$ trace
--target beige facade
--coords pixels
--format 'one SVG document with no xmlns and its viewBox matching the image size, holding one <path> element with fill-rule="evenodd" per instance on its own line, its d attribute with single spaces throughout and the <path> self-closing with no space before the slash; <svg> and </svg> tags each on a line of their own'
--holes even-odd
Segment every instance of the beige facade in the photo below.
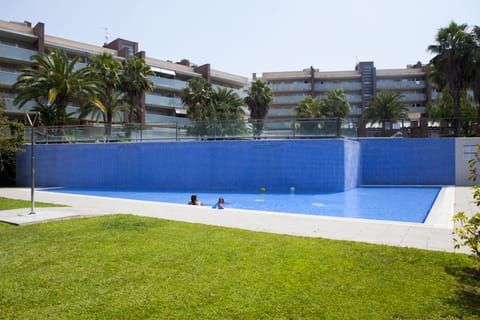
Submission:
<svg viewBox="0 0 480 320">
<path fill-rule="evenodd" d="M 270 108 L 268 117 L 272 119 L 276 118 L 295 117 L 295 108 L 301 100 L 308 96 L 321 99 L 326 97 L 326 93 L 332 89 L 343 89 L 346 99 L 350 103 L 353 116 L 359 116 L 364 108 L 368 106 L 368 102 L 379 90 L 393 90 L 403 95 L 403 100 L 412 112 L 425 112 L 425 108 L 431 97 L 425 69 L 420 63 L 413 66 L 408 66 L 404 69 L 375 69 L 373 62 L 360 62 L 353 71 L 321 71 L 312 67 L 301 71 L 268 72 L 264 72 L 261 77 L 270 87 L 274 94 L 274 101 Z"/>
<path fill-rule="evenodd" d="M 153 92 L 144 93 L 144 123 L 173 122 L 180 121 L 185 118 L 186 110 L 181 101 L 179 94 L 180 90 L 186 87 L 189 79 L 196 77 L 203 77 L 215 87 L 217 86 L 229 88 L 244 96 L 244 90 L 248 85 L 248 78 L 211 68 L 210 64 L 196 65 L 185 59 L 176 63 L 147 56 L 145 52 L 139 50 L 139 43 L 123 39 L 117 39 L 102 46 L 93 45 L 54 36 L 45 33 L 46 26 L 42 23 L 37 23 L 33 28 L 30 22 L 19 23 L 0 20 L 0 92 L 7 96 L 7 111 L 10 115 L 21 114 L 33 107 L 33 103 L 28 105 L 20 111 L 13 104 L 14 94 L 10 92 L 10 88 L 14 84 L 19 73 L 18 68 L 29 63 L 32 55 L 57 49 L 65 50 L 70 57 L 80 56 L 80 66 L 86 65 L 89 56 L 105 52 L 112 54 L 117 59 L 122 60 L 134 55 L 142 57 L 156 74 L 150 78 L 155 86 Z"/>
<path fill-rule="evenodd" d="M 241 96 L 245 96 L 244 90 L 249 84 L 248 78 L 211 68 L 210 64 L 197 65 L 185 59 L 178 62 L 173 62 L 147 56 L 145 52 L 139 50 L 139 43 L 119 38 L 102 46 L 87 44 L 46 34 L 44 23 L 38 23 L 34 26 L 27 22 L 23 23 L 0 21 L 0 91 L 6 95 L 8 112 L 12 114 L 26 111 L 34 105 L 29 105 L 23 110 L 18 110 L 13 104 L 14 94 L 9 91 L 19 74 L 18 67 L 29 63 L 32 55 L 46 52 L 51 49 L 65 50 L 70 56 L 81 56 L 81 65 L 86 65 L 89 56 L 105 52 L 109 53 L 119 60 L 125 59 L 132 55 L 136 55 L 144 59 L 156 74 L 151 79 L 155 86 L 154 91 L 144 94 L 144 123 L 177 122 L 185 118 L 186 112 L 179 95 L 180 90 L 186 87 L 189 79 L 202 76 L 214 86 L 231 88 Z M 351 106 L 351 116 L 358 117 L 369 101 L 379 90 L 392 90 L 401 93 L 405 103 L 413 113 L 424 113 L 426 105 L 431 101 L 433 92 L 428 83 L 425 68 L 420 63 L 401 69 L 376 69 L 373 62 L 359 62 L 353 71 L 322 71 L 312 67 L 299 71 L 265 72 L 260 77 L 268 83 L 274 94 L 274 99 L 268 114 L 268 119 L 295 118 L 295 108 L 301 100 L 308 96 L 323 99 L 328 91 L 335 88 L 343 89 L 347 100 Z"/>
</svg>

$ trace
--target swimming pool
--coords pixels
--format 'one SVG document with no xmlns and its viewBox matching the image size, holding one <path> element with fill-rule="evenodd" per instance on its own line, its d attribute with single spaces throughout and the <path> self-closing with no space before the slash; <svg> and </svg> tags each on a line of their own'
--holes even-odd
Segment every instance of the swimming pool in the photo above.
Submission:
<svg viewBox="0 0 480 320">
<path fill-rule="evenodd" d="M 196 194 L 203 205 L 210 207 L 216 203 L 219 197 L 224 197 L 226 208 L 280 212 L 289 213 L 381 220 L 422 223 L 424 222 L 441 188 L 437 187 L 359 187 L 344 192 L 332 193 L 316 193 L 295 191 L 277 192 L 258 192 L 220 191 L 194 191 L 190 190 L 182 191 L 137 190 L 119 189 L 86 189 L 68 188 L 48 189 L 44 191 L 97 196 L 172 203 L 187 204 L 192 194 Z"/>
</svg>

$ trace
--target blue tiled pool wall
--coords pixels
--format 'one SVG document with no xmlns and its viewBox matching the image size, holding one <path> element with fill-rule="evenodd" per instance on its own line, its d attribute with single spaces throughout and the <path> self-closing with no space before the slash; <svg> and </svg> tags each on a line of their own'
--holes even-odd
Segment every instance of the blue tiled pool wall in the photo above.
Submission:
<svg viewBox="0 0 480 320">
<path fill-rule="evenodd" d="M 291 187 L 306 191 L 326 191 L 331 192 L 348 190 L 362 184 L 393 185 L 411 185 L 422 184 L 439 185 L 455 183 L 455 139 L 362 139 L 358 140 L 327 139 L 323 140 L 277 140 L 131 143 L 91 144 L 61 144 L 37 145 L 35 149 L 36 176 L 36 187 L 57 187 L 151 188 L 169 190 L 257 190 L 262 187 L 271 190 L 287 190 Z M 30 186 L 30 147 L 17 156 L 17 186 Z"/>
<path fill-rule="evenodd" d="M 368 185 L 455 185 L 455 138 L 397 139 L 386 139 L 361 139 L 362 166 L 362 183 Z"/>
</svg>

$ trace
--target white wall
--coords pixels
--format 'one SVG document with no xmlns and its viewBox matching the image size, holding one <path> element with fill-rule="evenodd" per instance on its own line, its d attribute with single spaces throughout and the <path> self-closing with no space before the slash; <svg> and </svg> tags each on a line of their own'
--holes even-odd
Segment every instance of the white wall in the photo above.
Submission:
<svg viewBox="0 0 480 320">
<path fill-rule="evenodd" d="M 469 160 L 473 158 L 476 150 L 476 145 L 480 143 L 480 138 L 474 137 L 476 138 L 455 138 L 455 159 L 456 181 L 456 186 L 470 186 L 480 183 L 480 178 L 475 182 L 469 180 L 470 173 L 468 163 Z M 476 167 L 480 168 L 480 164 Z"/>
</svg>

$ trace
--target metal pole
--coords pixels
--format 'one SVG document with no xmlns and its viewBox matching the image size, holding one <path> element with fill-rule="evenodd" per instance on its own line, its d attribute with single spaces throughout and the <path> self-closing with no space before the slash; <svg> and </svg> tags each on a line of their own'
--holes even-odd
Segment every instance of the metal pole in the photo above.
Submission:
<svg viewBox="0 0 480 320">
<path fill-rule="evenodd" d="M 35 174 L 34 145 L 34 128 L 32 123 L 31 128 L 31 210 L 30 215 L 35 214 L 34 208 L 35 204 L 34 198 L 35 178 Z"/>
<path fill-rule="evenodd" d="M 40 113 L 36 113 L 32 121 L 29 114 L 27 113 L 26 112 L 26 117 L 30 125 L 31 131 L 31 210 L 30 215 L 35 214 L 34 196 L 35 182 L 35 170 L 34 149 L 34 127 L 36 121 Z"/>
</svg>

